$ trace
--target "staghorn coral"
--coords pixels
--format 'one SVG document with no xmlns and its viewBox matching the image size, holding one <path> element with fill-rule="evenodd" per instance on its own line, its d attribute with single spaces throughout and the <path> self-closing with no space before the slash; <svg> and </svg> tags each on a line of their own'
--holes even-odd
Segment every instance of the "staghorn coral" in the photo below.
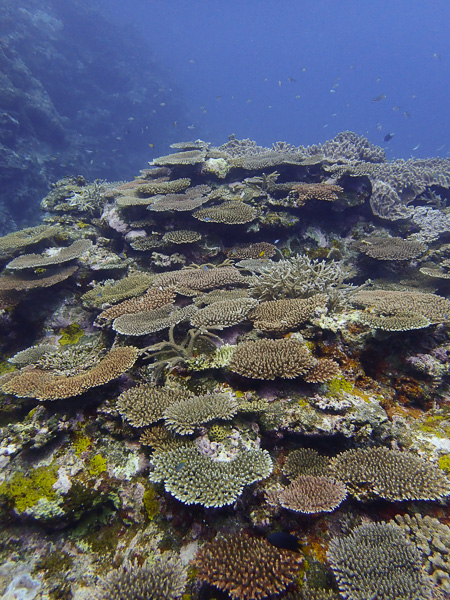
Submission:
<svg viewBox="0 0 450 600">
<path fill-rule="evenodd" d="M 263 339 L 256 341 L 247 341 L 239 344 L 233 354 L 228 369 L 242 376 L 254 379 L 262 379 L 271 380 L 277 377 L 291 379 L 305 374 L 314 366 L 315 360 L 309 353 L 306 346 L 294 340 L 284 339 L 278 340 Z"/>
<path fill-rule="evenodd" d="M 422 322 L 425 323 L 424 319 L 428 320 L 430 324 L 446 322 L 450 313 L 450 301 L 445 298 L 435 294 L 412 291 L 370 290 L 364 290 L 358 292 L 352 296 L 351 301 L 357 306 L 366 307 L 369 309 L 362 317 L 370 320 L 370 314 L 378 318 L 378 324 L 382 323 L 382 319 L 389 319 L 390 317 L 405 318 L 413 322 L 417 318 L 417 324 L 421 324 L 420 317 L 423 317 Z M 423 324 L 422 327 L 427 326 Z"/>
<path fill-rule="evenodd" d="M 283 474 L 291 480 L 293 480 L 302 475 L 309 475 L 318 477 L 328 475 L 329 458 L 312 449 L 308 448 L 302 448 L 291 451 L 288 455 L 283 466 Z"/>
<path fill-rule="evenodd" d="M 113 306 L 101 312 L 96 319 L 100 320 L 111 320 L 126 314 L 132 314 L 145 311 L 153 310 L 172 304 L 175 299 L 175 293 L 173 289 L 168 287 L 164 289 L 152 288 L 151 291 L 142 296 L 131 298 Z"/>
<path fill-rule="evenodd" d="M 425 600 L 430 598 L 430 586 L 423 574 L 420 554 L 414 544 L 408 540 L 400 527 L 387 523 L 371 523 L 362 525 L 351 532 L 349 536 L 332 539 L 329 546 L 328 556 L 342 595 L 349 600 L 367 600 L 371 598 L 381 598 L 385 600 Z"/>
<path fill-rule="evenodd" d="M 264 479 L 270 475 L 273 469 L 271 458 L 267 451 L 257 449 L 241 451 L 232 461 L 217 461 L 200 453 L 196 447 L 178 448 L 170 451 L 154 454 L 152 460 L 154 468 L 150 475 L 150 480 L 154 482 L 163 482 L 166 491 L 185 504 L 200 504 L 206 507 L 218 507 L 232 504 L 241 494 L 245 486 Z"/>
<path fill-rule="evenodd" d="M 179 152 L 164 156 L 159 157 L 153 160 L 152 164 L 160 166 L 185 165 L 195 165 L 201 163 L 205 160 L 206 153 L 204 149 L 193 149 Z"/>
<path fill-rule="evenodd" d="M 357 244 L 357 249 L 370 257 L 379 260 L 391 260 L 400 261 L 409 260 L 418 257 L 426 251 L 426 246 L 420 242 L 412 240 L 405 240 L 399 237 L 379 237 L 373 236 L 363 240 Z"/>
<path fill-rule="evenodd" d="M 429 516 L 421 516 L 420 514 L 408 515 L 395 515 L 395 521 L 403 530 L 406 534 L 407 538 L 415 544 L 421 553 L 426 572 L 429 574 L 434 584 L 439 587 L 447 593 L 450 593 L 450 527 L 437 519 Z"/>
<path fill-rule="evenodd" d="M 92 248 L 92 242 L 87 239 L 81 239 L 74 242 L 69 247 L 53 248 L 47 249 L 42 255 L 34 254 L 25 254 L 14 259 L 6 265 L 6 268 L 13 270 L 35 268 L 46 267 L 52 265 L 58 265 L 62 263 L 74 260 L 80 257 Z"/>
<path fill-rule="evenodd" d="M 153 559 L 145 561 L 141 566 L 136 558 L 133 562 L 127 560 L 120 567 L 109 572 L 104 578 L 99 581 L 98 588 L 94 593 L 94 600 L 176 600 L 182 597 L 187 581 L 187 573 L 185 568 L 178 557 L 166 553 Z"/>
<path fill-rule="evenodd" d="M 30 245 L 36 244 L 45 239 L 49 239 L 57 236 L 61 234 L 63 230 L 60 226 L 41 225 L 24 229 L 12 232 L 0 238 L 0 252 L 6 254 L 7 254 Z"/>
<path fill-rule="evenodd" d="M 170 304 L 156 309 L 121 315 L 114 320 L 112 327 L 115 331 L 123 335 L 134 336 L 141 336 L 163 330 L 190 318 L 198 309 L 193 305 L 189 305 L 183 308 L 175 308 Z"/>
<path fill-rule="evenodd" d="M 45 270 L 44 274 L 38 273 L 33 273 L 7 274 L 0 276 L 0 291 L 24 291 L 32 289 L 50 287 L 59 283 L 69 278 L 78 270 L 78 266 L 67 266 L 54 268 L 50 270 Z"/>
<path fill-rule="evenodd" d="M 221 330 L 225 328 L 230 327 L 239 323 L 245 319 L 249 311 L 258 304 L 257 300 L 250 298 L 239 298 L 232 300 L 224 300 L 212 303 L 205 307 L 200 309 L 192 316 L 190 321 L 192 325 L 200 329 L 210 329 Z"/>
<path fill-rule="evenodd" d="M 240 244 L 226 250 L 225 252 L 228 257 L 236 260 L 243 259 L 271 258 L 276 252 L 276 246 L 267 242 L 257 242 L 252 244 Z"/>
<path fill-rule="evenodd" d="M 400 452 L 381 447 L 364 449 L 349 450 L 337 455 L 330 461 L 330 472 L 332 476 L 344 482 L 351 494 L 358 498 L 371 497 L 378 497 L 393 501 L 416 500 L 437 500 L 445 497 L 450 494 L 450 482 L 446 477 L 443 471 L 431 463 L 409 452 Z"/>
<path fill-rule="evenodd" d="M 125 299 L 140 295 L 148 289 L 154 280 L 154 276 L 143 272 L 135 272 L 117 281 L 107 281 L 103 283 L 95 285 L 93 289 L 83 294 L 82 299 L 83 304 L 89 307 L 96 307 L 100 308 L 105 304 L 115 304 Z"/>
<path fill-rule="evenodd" d="M 185 399 L 170 404 L 164 412 L 163 416 L 166 425 L 168 429 L 182 435 L 194 433 L 195 429 L 201 425 L 217 419 L 228 420 L 232 418 L 238 411 L 238 404 L 235 398 L 229 394 L 225 393 L 218 393 L 214 394 L 208 394 Z"/>
<path fill-rule="evenodd" d="M 305 298 L 318 293 L 328 293 L 333 289 L 345 289 L 344 280 L 350 276 L 339 262 L 332 261 L 328 262 L 319 260 L 311 259 L 305 255 L 298 254 L 294 257 L 274 263 L 261 268 L 260 275 L 255 277 L 250 287 L 250 294 L 261 300 L 272 300 L 284 298 Z"/>
<path fill-rule="evenodd" d="M 209 542 L 202 547 L 198 553 L 194 562 L 197 578 L 210 584 L 227 593 L 235 600 L 260 600 L 280 594 L 292 583 L 297 576 L 303 559 L 299 554 L 275 547 L 263 538 L 253 537 L 241 532 L 229 537 Z"/>
<path fill-rule="evenodd" d="M 257 210 L 253 207 L 240 201 L 234 201 L 232 200 L 213 207 L 200 209 L 194 212 L 193 216 L 200 221 L 226 224 L 230 225 L 245 224 L 254 220 L 257 215 Z"/>
<path fill-rule="evenodd" d="M 307 321 L 313 314 L 317 307 L 326 305 L 327 297 L 323 294 L 316 294 L 309 298 L 287 298 L 276 300 L 263 302 L 251 310 L 248 315 L 249 320 L 253 321 L 254 327 L 262 331 L 281 333 L 286 331 L 290 331 L 298 327 Z"/>
<path fill-rule="evenodd" d="M 341 374 L 340 373 L 339 365 L 331 359 L 323 358 L 318 359 L 314 366 L 308 372 L 304 377 L 304 380 L 309 383 L 321 383 L 329 381 Z"/>
<path fill-rule="evenodd" d="M 169 388 L 158 387 L 151 384 L 141 384 L 120 394 L 116 403 L 116 408 L 123 418 L 134 427 L 142 427 L 150 425 L 163 418 L 164 412 L 171 404 L 181 401 L 187 401 L 191 396 L 191 394 L 182 390 L 173 390 Z"/>
<path fill-rule="evenodd" d="M 176 230 L 165 233 L 162 239 L 162 243 L 175 244 L 191 244 L 196 242 L 200 240 L 202 236 L 199 232 L 192 230 Z"/>
<path fill-rule="evenodd" d="M 72 377 L 60 376 L 55 376 L 47 372 L 37 369 L 20 373 L 8 381 L 2 388 L 3 393 L 12 394 L 18 397 L 33 398 L 40 400 L 53 400 L 77 396 L 92 388 L 105 384 L 121 375 L 134 365 L 139 353 L 137 348 L 130 346 L 113 348 L 97 365 L 85 372 Z"/>
<path fill-rule="evenodd" d="M 307 514 L 312 514 L 324 512 L 331 512 L 337 508 L 343 501 L 346 497 L 347 493 L 345 485 L 341 482 L 325 476 L 301 475 L 295 479 L 283 490 L 278 495 L 278 501 L 281 506 L 292 511 Z"/>
</svg>

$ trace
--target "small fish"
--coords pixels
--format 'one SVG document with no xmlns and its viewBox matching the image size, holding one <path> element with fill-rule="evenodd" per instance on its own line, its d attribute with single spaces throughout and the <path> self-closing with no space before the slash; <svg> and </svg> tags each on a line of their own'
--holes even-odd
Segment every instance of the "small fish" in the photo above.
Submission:
<svg viewBox="0 0 450 600">
<path fill-rule="evenodd" d="M 131 116 L 127 119 L 130 121 L 134 121 L 134 117 Z"/>
<path fill-rule="evenodd" d="M 380 83 L 381 82 L 381 78 L 379 76 L 376 80 L 376 83 Z"/>
<path fill-rule="evenodd" d="M 389 142 L 394 136 L 394 134 L 393 133 L 389 133 L 384 136 L 384 140 L 385 142 Z"/>
<path fill-rule="evenodd" d="M 299 552 L 299 539 L 295 536 L 291 534 L 279 531 L 269 534 L 266 539 L 269 543 L 278 548 L 290 550 L 295 552 Z"/>
<path fill-rule="evenodd" d="M 391 109 L 394 111 L 398 111 L 402 108 L 399 106 L 395 106 Z"/>
<path fill-rule="evenodd" d="M 196 61 L 194 59 L 190 59 L 189 62 L 189 63 L 194 64 L 196 64 Z"/>
<path fill-rule="evenodd" d="M 444 149 L 445 145 L 444 143 L 443 145 L 436 149 L 436 151 L 440 151 Z"/>
<path fill-rule="evenodd" d="M 153 149 L 155 147 L 153 143 L 150 143 L 148 144 L 151 149 Z"/>
<path fill-rule="evenodd" d="M 332 93 L 336 93 L 336 90 L 334 89 L 330 89 L 329 92 Z"/>
<path fill-rule="evenodd" d="M 186 464 L 186 462 L 184 461 L 182 461 L 175 466 L 175 470 L 176 472 L 180 472 L 184 467 Z"/>
<path fill-rule="evenodd" d="M 296 80 L 294 78 L 290 77 L 288 77 L 288 81 L 291 83 L 295 82 Z"/>
<path fill-rule="evenodd" d="M 265 253 L 264 249 L 263 251 L 260 252 L 259 256 L 260 258 L 264 257 Z"/>
<path fill-rule="evenodd" d="M 248 104 L 252 102 L 253 101 L 250 97 L 249 99 L 246 100 L 248 101 L 246 101 Z"/>
<path fill-rule="evenodd" d="M 376 127 L 378 129 L 376 130 L 381 130 L 383 126 L 382 125 L 381 123 L 378 123 Z"/>
<path fill-rule="evenodd" d="M 409 112 L 405 111 L 404 110 L 403 114 L 405 118 L 410 118 L 411 116 L 411 114 Z"/>
<path fill-rule="evenodd" d="M 218 101 L 222 100 L 222 96 L 221 95 L 217 95 L 219 96 L 216 96 L 216 100 Z"/>
<path fill-rule="evenodd" d="M 210 268 L 206 265 L 204 265 L 202 269 L 204 270 L 202 271 L 208 271 L 209 269 Z"/>
<path fill-rule="evenodd" d="M 439 60 L 440 62 L 441 58 L 440 54 L 436 53 L 433 54 L 433 59 L 435 60 Z"/>
<path fill-rule="evenodd" d="M 174 121 L 174 127 L 177 127 L 178 123 L 177 121 Z"/>
<path fill-rule="evenodd" d="M 379 102 L 385 99 L 386 97 L 385 93 L 380 95 L 372 99 L 372 103 Z"/>
<path fill-rule="evenodd" d="M 190 125 L 186 127 L 191 130 L 195 129 L 195 125 L 192 124 Z"/>
<path fill-rule="evenodd" d="M 299 99 L 301 97 L 298 93 L 295 97 L 295 99 Z"/>
<path fill-rule="evenodd" d="M 162 107 L 165 107 L 167 105 L 165 104 L 167 103 L 164 102 L 160 103 L 161 108 Z"/>
<path fill-rule="evenodd" d="M 279 243 L 280 239 L 276 239 L 274 242 L 274 244 L 275 244 Z"/>
<path fill-rule="evenodd" d="M 303 72 L 306 72 L 307 71 L 306 67 L 304 67 L 300 70 Z"/>
<path fill-rule="evenodd" d="M 421 143 L 417 144 L 412 150 L 414 151 L 418 149 L 421 145 Z"/>
<path fill-rule="evenodd" d="M 278 86 L 281 87 L 282 85 L 282 81 L 280 80 L 278 80 Z"/>
</svg>

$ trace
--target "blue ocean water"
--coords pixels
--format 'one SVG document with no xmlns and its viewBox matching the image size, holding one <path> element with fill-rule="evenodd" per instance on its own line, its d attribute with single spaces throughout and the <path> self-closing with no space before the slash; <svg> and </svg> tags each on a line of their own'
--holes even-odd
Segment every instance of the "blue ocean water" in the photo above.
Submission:
<svg viewBox="0 0 450 600">
<path fill-rule="evenodd" d="M 450 123 L 448 117 L 450 86 L 450 54 L 448 31 L 450 4 L 444 0 L 377 0 L 373 2 L 318 0 L 314 2 L 295 0 L 268 1 L 264 0 L 195 0 L 190 2 L 153 0 L 106 0 L 98 5 L 104 14 L 122 24 L 127 23 L 147 41 L 149 50 L 182 91 L 187 111 L 187 121 L 180 117 L 174 124 L 183 140 L 188 133 L 220 145 L 232 132 L 239 138 L 249 137 L 264 146 L 278 140 L 305 145 L 322 142 L 343 130 L 351 130 L 386 148 L 388 158 L 444 156 L 449 152 Z M 387 143 L 383 139 L 389 134 L 394 135 Z"/>
</svg>

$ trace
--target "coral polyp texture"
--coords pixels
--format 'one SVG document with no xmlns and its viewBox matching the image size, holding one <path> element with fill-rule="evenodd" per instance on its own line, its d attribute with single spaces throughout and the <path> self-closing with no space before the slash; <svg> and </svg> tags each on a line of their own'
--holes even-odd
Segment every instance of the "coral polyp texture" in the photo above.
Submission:
<svg viewBox="0 0 450 600">
<path fill-rule="evenodd" d="M 99 590 L 95 594 L 95 600 L 134 600 L 148 598 L 156 600 L 178 600 L 184 592 L 187 580 L 186 569 L 178 558 L 167 555 L 163 555 L 153 560 L 147 560 L 141 565 L 138 560 L 124 562 L 120 567 L 109 572 L 99 583 Z"/>
<path fill-rule="evenodd" d="M 279 340 L 263 339 L 256 341 L 248 341 L 238 345 L 232 356 L 229 369 L 235 373 L 248 378 L 272 380 L 278 378 L 292 379 L 305 374 L 314 366 L 316 360 L 310 355 L 306 346 L 294 340 L 283 339 Z"/>
<path fill-rule="evenodd" d="M 348 600 L 416 600 L 449 592 L 449 408 L 450 361 L 448 281 L 450 274 L 450 159 L 389 160 L 382 148 L 347 130 L 320 144 L 302 147 L 278 141 L 268 148 L 233 136 L 218 148 L 203 140 L 174 142 L 171 153 L 155 159 L 128 181 L 87 183 L 83 177 L 68 177 L 56 183 L 41 203 L 45 223 L 0 237 L 0 524 L 2 528 L 1 593 L 47 598 L 154 598 L 199 600 L 219 595 L 239 600 L 333 600 L 340 594 Z M 47 30 L 58 24 L 45 19 L 45 11 L 23 12 Z"/>
<path fill-rule="evenodd" d="M 176 449 L 154 455 L 152 461 L 154 468 L 150 476 L 151 481 L 157 482 L 162 481 L 166 490 L 183 503 L 188 504 L 200 504 L 206 507 L 219 507 L 231 504 L 242 494 L 245 486 L 267 478 L 272 472 L 272 461 L 267 451 L 257 449 L 241 451 L 234 459 L 226 461 L 219 461 L 200 453 L 196 447 Z"/>
<path fill-rule="evenodd" d="M 330 464 L 330 470 L 336 478 L 346 483 L 350 492 L 357 496 L 371 495 L 393 501 L 412 500 L 434 500 L 444 498 L 450 494 L 450 481 L 445 475 L 444 471 L 426 460 L 407 452 L 400 452 L 381 447 L 346 451 L 333 458 Z"/>
<path fill-rule="evenodd" d="M 420 554 L 416 546 L 408 540 L 399 526 L 386 523 L 371 523 L 357 528 L 348 536 L 331 540 L 328 553 L 332 568 L 337 578 L 341 594 L 350 600 L 366 600 L 370 598 L 382 598 L 386 600 L 423 600 L 431 598 L 430 586 L 422 570 Z"/>
<path fill-rule="evenodd" d="M 263 538 L 252 537 L 242 533 L 220 540 L 215 540 L 206 544 L 201 549 L 196 558 L 195 563 L 198 578 L 229 594 L 234 600 L 260 600 L 277 595 L 286 590 L 298 575 L 302 562 L 301 556 L 290 551 L 276 548 Z"/>
<path fill-rule="evenodd" d="M 103 385 L 118 377 L 133 366 L 139 354 L 137 348 L 129 346 L 112 349 L 97 365 L 85 372 L 71 377 L 63 376 L 54 376 L 50 373 L 37 369 L 25 372 L 10 379 L 2 388 L 4 393 L 11 394 L 21 398 L 35 398 L 39 400 L 51 400 L 67 398 L 79 395 L 92 388 Z"/>
</svg>

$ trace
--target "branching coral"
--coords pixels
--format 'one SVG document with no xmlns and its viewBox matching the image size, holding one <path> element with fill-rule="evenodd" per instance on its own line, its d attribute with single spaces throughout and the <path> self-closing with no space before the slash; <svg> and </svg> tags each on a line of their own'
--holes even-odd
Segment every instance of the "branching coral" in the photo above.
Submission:
<svg viewBox="0 0 450 600">
<path fill-rule="evenodd" d="M 370 598 L 382 598 L 386 600 L 425 600 L 430 598 L 430 587 L 423 574 L 420 554 L 414 544 L 407 540 L 401 528 L 393 524 L 379 523 L 361 525 L 347 537 L 331 539 L 328 556 L 342 595 L 350 600 L 366 600 Z"/>
<path fill-rule="evenodd" d="M 329 462 L 329 458 L 312 449 L 308 448 L 302 448 L 291 451 L 288 455 L 283 466 L 283 472 L 291 481 L 302 475 L 306 475 L 321 476 L 329 474 L 328 468 Z"/>
<path fill-rule="evenodd" d="M 242 451 L 237 457 L 230 461 L 217 461 L 200 453 L 196 447 L 191 448 L 179 448 L 153 455 L 152 460 L 154 469 L 150 476 L 151 481 L 158 482 L 163 481 L 165 489 L 185 504 L 200 504 L 206 507 L 218 507 L 232 504 L 241 494 L 245 486 L 268 477 L 272 471 L 272 462 L 267 450 L 252 450 Z"/>
<path fill-rule="evenodd" d="M 302 561 L 301 555 L 282 549 L 276 548 L 263 538 L 251 537 L 243 533 L 238 533 L 231 537 L 219 540 L 215 540 L 204 545 L 198 553 L 194 563 L 197 571 L 197 578 L 210 584 L 229 594 L 235 600 L 260 600 L 280 594 L 292 583 L 298 574 Z"/>
<path fill-rule="evenodd" d="M 309 353 L 306 346 L 294 340 L 285 339 L 277 340 L 264 339 L 256 341 L 246 341 L 236 347 L 229 365 L 230 370 L 242 376 L 254 379 L 262 379 L 271 380 L 277 377 L 291 379 L 300 375 L 304 375 L 314 366 L 315 360 Z"/>
<path fill-rule="evenodd" d="M 399 452 L 382 447 L 365 449 L 349 450 L 342 453 L 333 458 L 330 464 L 330 472 L 332 476 L 344 482 L 350 492 L 357 497 L 378 497 L 393 501 L 416 500 L 435 500 L 443 498 L 450 494 L 450 483 L 443 471 L 429 462 L 408 452 Z"/>
<path fill-rule="evenodd" d="M 141 566 L 138 561 L 125 561 L 120 567 L 109 572 L 106 577 L 100 580 L 98 589 L 94 594 L 95 600 L 136 600 L 140 599 L 165 600 L 178 600 L 184 592 L 187 581 L 187 574 L 186 569 L 178 558 L 168 553 L 160 556 L 153 560 L 147 560 Z"/>
<path fill-rule="evenodd" d="M 55 400 L 79 395 L 92 388 L 105 384 L 121 375 L 133 366 L 139 354 L 138 350 L 131 346 L 113 348 L 97 365 L 85 372 L 72 377 L 62 376 L 55 376 L 47 372 L 37 369 L 23 372 L 9 380 L 2 388 L 3 392 L 21 397 L 35 398 L 39 400 Z"/>
</svg>

